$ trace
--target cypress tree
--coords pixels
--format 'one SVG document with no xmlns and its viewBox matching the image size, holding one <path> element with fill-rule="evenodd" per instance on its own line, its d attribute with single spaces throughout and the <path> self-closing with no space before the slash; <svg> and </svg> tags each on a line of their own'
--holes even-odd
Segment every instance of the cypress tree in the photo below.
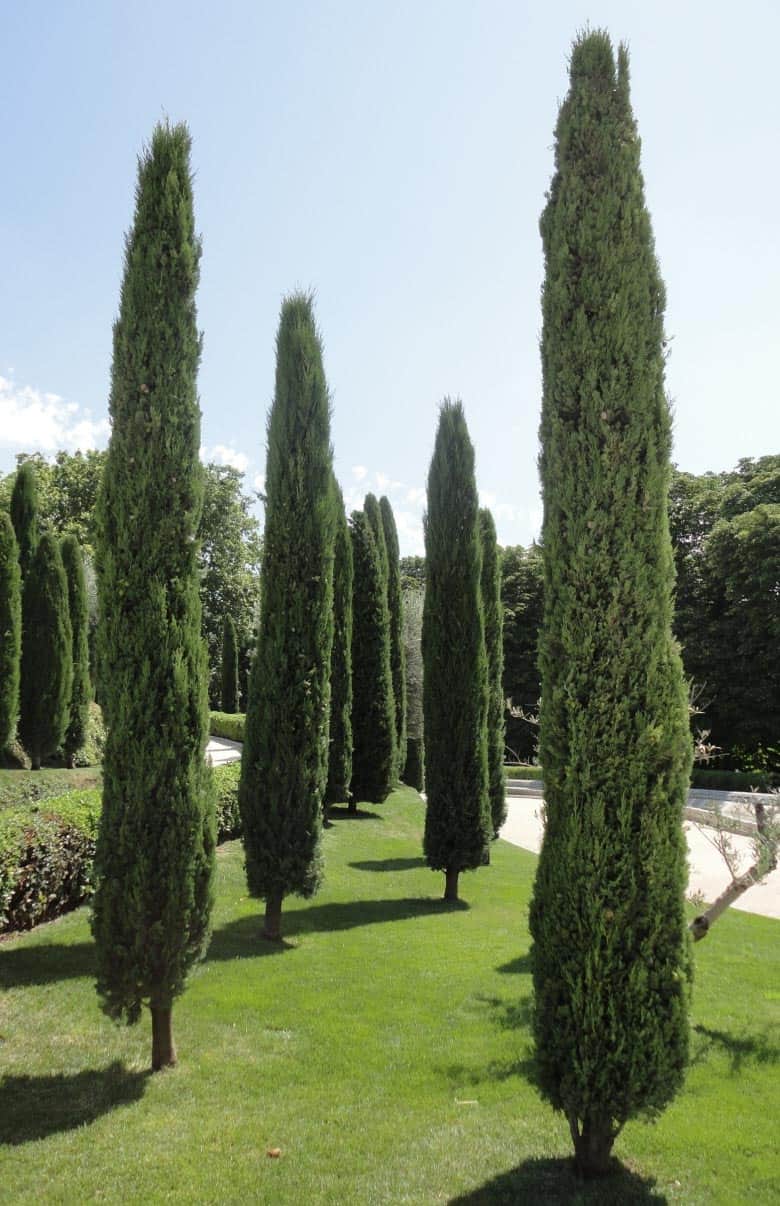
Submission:
<svg viewBox="0 0 780 1206">
<path fill-rule="evenodd" d="M 491 826 L 487 773 L 486 711 L 487 669 L 481 589 L 481 550 L 474 454 L 460 400 L 444 399 L 428 479 L 428 510 L 425 518 L 426 582 L 422 639 L 424 674 L 423 694 L 427 804 L 423 850 L 430 868 L 445 871 L 445 900 L 457 900 L 459 872 L 488 863 Z"/>
<path fill-rule="evenodd" d="M 373 493 L 368 493 L 364 500 L 364 513 L 369 523 L 375 543 L 379 560 L 380 569 L 386 592 L 389 576 L 389 569 L 388 550 L 385 537 L 385 530 L 380 505 L 377 499 Z"/>
<path fill-rule="evenodd" d="M 568 1117 L 579 1171 L 590 1176 L 606 1170 L 615 1137 L 629 1118 L 658 1113 L 680 1088 L 688 1055 L 687 997 L 689 967 L 683 897 L 686 875 L 682 813 L 691 763 L 686 694 L 679 655 L 671 634 L 673 567 L 667 513 L 671 420 L 664 390 L 664 297 L 643 190 L 637 133 L 630 105 L 627 50 L 621 45 L 616 65 L 609 36 L 597 31 L 578 38 L 570 60 L 570 89 L 558 115 L 555 172 L 541 223 L 546 269 L 543 293 L 541 471 L 544 504 L 543 543 L 545 607 L 540 646 L 542 689 L 540 752 L 544 770 L 547 822 L 531 906 L 534 1030 L 540 1085 L 549 1102 Z"/>
<path fill-rule="evenodd" d="M 11 497 L 10 512 L 18 546 L 21 571 L 23 579 L 32 561 L 39 540 L 38 519 L 38 496 L 35 469 L 31 462 L 25 461 L 18 467 Z"/>
<path fill-rule="evenodd" d="M 325 806 L 349 800 L 352 772 L 353 737 L 352 732 L 352 691 L 353 567 L 351 540 L 340 487 L 334 478 L 333 484 L 336 518 L 333 609 L 334 613 L 334 631 L 331 661 L 331 695 L 328 776 L 325 797 Z"/>
<path fill-rule="evenodd" d="M 75 753 L 84 743 L 86 737 L 91 689 L 89 670 L 88 626 L 89 620 L 84 565 L 81 548 L 75 535 L 67 535 L 62 538 L 60 547 L 68 588 L 68 605 L 72 634 L 72 658 L 73 672 L 68 723 L 63 744 L 63 750 L 68 767 L 75 766 Z"/>
<path fill-rule="evenodd" d="M 487 738 L 488 784 L 493 838 L 497 837 L 507 815 L 504 767 L 504 749 L 505 741 L 503 680 L 503 608 L 501 596 L 501 560 L 497 543 L 495 524 L 491 512 L 483 508 L 480 512 L 480 524 L 482 551 L 481 589 L 484 617 L 487 670 Z"/>
<path fill-rule="evenodd" d="M 266 899 L 264 936 L 275 941 L 280 937 L 282 899 L 290 893 L 310 898 L 320 884 L 322 808 L 328 765 L 331 654 L 333 639 L 333 565 L 335 532 L 329 397 L 311 296 L 296 293 L 283 302 L 278 333 L 275 394 L 267 425 L 266 508 L 261 606 L 257 648 L 251 671 L 239 798 L 245 843 L 247 876 L 250 895 Z"/>
<path fill-rule="evenodd" d="M 396 777 L 400 779 L 404 769 L 406 750 L 406 682 L 403 637 L 403 602 L 401 589 L 399 543 L 395 520 L 391 505 L 387 497 L 383 496 L 379 504 L 388 565 L 387 591 L 390 626 L 390 652 L 395 715 L 395 731 L 397 758 Z"/>
<path fill-rule="evenodd" d="M 18 547 L 10 517 L 6 512 L 0 512 L 0 752 L 12 742 L 15 736 L 19 707 L 20 668 L 22 623 L 21 618 L 21 579 Z"/>
<path fill-rule="evenodd" d="M 222 709 L 225 713 L 234 714 L 239 711 L 239 700 L 238 679 L 239 667 L 236 629 L 232 616 L 227 616 L 224 622 L 223 631 L 221 677 L 221 699 Z"/>
<path fill-rule="evenodd" d="M 62 745 L 68 722 L 73 673 L 72 658 L 72 633 L 68 607 L 68 587 L 58 543 L 54 536 L 46 533 L 39 541 L 28 567 L 23 586 L 23 621 L 19 734 L 23 745 L 30 756 L 33 769 L 40 769 L 42 760 L 56 751 Z"/>
<path fill-rule="evenodd" d="M 200 413 L 195 385 L 202 344 L 196 322 L 195 296 L 199 275 L 200 243 L 194 225 L 189 133 L 185 125 L 158 125 L 139 165 L 134 222 L 127 239 L 119 316 L 114 326 L 111 395 L 112 432 L 97 508 L 97 562 L 100 609 L 99 635 L 102 694 L 108 733 L 104 758 L 103 806 L 96 853 L 97 886 L 92 923 L 97 946 L 97 986 L 106 1014 L 134 1024 L 144 1003 L 151 1009 L 153 1071 L 176 1063 L 172 1026 L 173 1001 L 183 992 L 189 968 L 202 956 L 208 940 L 213 890 L 215 835 L 214 802 L 204 755 L 207 733 L 206 658 L 201 636 L 197 534 L 203 495 L 203 474 L 199 461 Z"/>
<path fill-rule="evenodd" d="M 392 789 L 395 753 L 395 726 L 390 655 L 389 618 L 385 586 L 372 526 L 366 514 L 356 511 L 351 514 L 351 537 L 354 569 L 352 663 L 353 675 L 353 701 L 352 726 L 354 743 L 351 810 L 355 811 L 357 800 L 382 804 Z"/>
</svg>

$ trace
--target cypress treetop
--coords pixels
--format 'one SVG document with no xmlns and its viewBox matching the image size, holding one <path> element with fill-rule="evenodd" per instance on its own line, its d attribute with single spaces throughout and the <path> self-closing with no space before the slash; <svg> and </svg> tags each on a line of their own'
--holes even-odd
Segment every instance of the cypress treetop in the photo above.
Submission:
<svg viewBox="0 0 780 1206">
<path fill-rule="evenodd" d="M 72 633 L 68 607 L 68 588 L 58 542 L 52 534 L 44 534 L 39 540 L 25 577 L 23 591 L 23 623 L 19 735 L 35 769 L 39 769 L 44 758 L 56 752 L 63 742 L 68 722 L 73 674 L 72 657 Z"/>
<path fill-rule="evenodd" d="M 540 752 L 544 772 L 547 821 L 531 907 L 535 1042 L 540 1084 L 547 1099 L 568 1118 L 580 1170 L 587 1176 L 606 1171 L 614 1138 L 628 1118 L 660 1111 L 681 1086 L 688 1051 L 687 1004 L 688 957 L 683 895 L 687 872 L 682 815 L 691 763 L 686 694 L 678 651 L 671 635 L 673 571 L 667 512 L 671 418 L 664 390 L 664 299 L 639 167 L 639 142 L 630 104 L 627 51 L 621 46 L 616 62 L 608 35 L 595 31 L 576 40 L 570 62 L 570 89 L 557 118 L 555 172 L 541 223 L 546 269 L 543 293 L 541 471 L 543 494 L 544 618 L 540 642 L 542 689 Z"/>
<path fill-rule="evenodd" d="M 333 568 L 335 532 L 329 397 L 311 296 L 296 293 L 283 301 L 278 332 L 275 394 L 268 421 L 266 479 L 266 511 L 261 606 L 257 648 L 251 672 L 239 795 L 246 853 L 249 893 L 266 901 L 265 937 L 279 939 L 282 899 L 291 893 L 310 898 L 320 884 L 322 807 L 328 764 L 331 656 L 333 637 Z"/>
<path fill-rule="evenodd" d="M 461 401 L 444 399 L 428 479 L 428 507 L 425 519 L 426 579 L 422 640 L 424 672 L 423 694 L 427 803 L 424 840 L 425 856 L 430 867 L 446 871 L 445 899 L 457 899 L 459 872 L 488 863 L 491 826 L 487 778 L 486 709 L 487 669 L 481 589 L 481 548 L 473 450 Z"/>
<path fill-rule="evenodd" d="M 14 740 L 19 709 L 20 668 L 22 623 L 21 618 L 21 579 L 18 548 L 11 519 L 7 513 L 0 511 L 0 752 Z"/>
<path fill-rule="evenodd" d="M 18 546 L 22 578 L 26 574 L 35 552 L 39 538 L 38 513 L 38 496 L 36 476 L 33 464 L 28 461 L 23 461 L 18 468 L 11 497 L 10 512 Z"/>
<path fill-rule="evenodd" d="M 352 810 L 359 800 L 382 804 L 392 789 L 395 753 L 395 724 L 390 657 L 389 616 L 386 591 L 376 544 L 368 517 L 364 512 L 353 511 L 350 524 L 354 572 L 352 661 L 353 677 L 353 707 L 352 718 L 353 740 Z"/>
<path fill-rule="evenodd" d="M 68 766 L 73 766 L 76 752 L 84 743 L 86 737 L 91 689 L 89 670 L 88 625 L 88 609 L 84 565 L 81 548 L 75 536 L 67 535 L 62 538 L 60 547 L 68 588 L 68 605 L 72 634 L 72 654 L 73 674 L 67 727 L 63 743 L 63 750 Z"/>
<path fill-rule="evenodd" d="M 487 668 L 487 737 L 488 783 L 493 836 L 497 837 L 507 815 L 504 757 L 505 740 L 503 680 L 503 608 L 501 596 L 501 561 L 493 516 L 487 508 L 479 511 L 482 552 L 481 591 L 484 615 Z"/>
<path fill-rule="evenodd" d="M 369 523 L 376 546 L 383 581 L 387 590 L 389 571 L 389 561 L 384 526 L 379 502 L 373 493 L 368 493 L 365 497 L 363 510 Z"/>
<path fill-rule="evenodd" d="M 397 758 L 396 777 L 400 778 L 404 768 L 406 749 L 406 682 L 403 637 L 403 603 L 400 572 L 399 543 L 395 518 L 389 500 L 383 495 L 379 504 L 388 563 L 387 591 L 390 627 L 391 665 L 395 715 L 395 727 Z"/>
<path fill-rule="evenodd" d="M 199 461 L 200 417 L 196 385 L 201 346 L 196 320 L 195 296 L 199 274 L 200 244 L 194 225 L 189 133 L 185 125 L 159 124 L 139 163 L 134 221 L 127 239 L 119 316 L 114 326 L 110 407 L 112 431 L 97 507 L 97 563 L 100 609 L 99 637 L 102 699 L 107 725 L 102 813 L 96 855 L 98 879 L 92 923 L 97 946 L 98 988 L 104 1010 L 114 1018 L 137 1022 L 144 1004 L 150 1007 L 152 1026 L 152 1066 L 155 1070 L 177 1062 L 171 1026 L 172 1002 L 182 993 L 190 967 L 203 955 L 210 931 L 215 840 L 214 804 L 204 753 L 207 736 L 206 660 L 201 634 L 197 534 L 203 495 L 203 472 Z"/>
</svg>

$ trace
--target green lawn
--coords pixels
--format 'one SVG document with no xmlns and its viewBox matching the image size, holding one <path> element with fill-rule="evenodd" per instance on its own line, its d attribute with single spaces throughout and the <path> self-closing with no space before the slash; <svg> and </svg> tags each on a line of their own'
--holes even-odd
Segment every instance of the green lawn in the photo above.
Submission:
<svg viewBox="0 0 780 1206">
<path fill-rule="evenodd" d="M 460 880 L 467 905 L 447 909 L 439 899 L 443 880 L 422 865 L 419 840 L 423 806 L 414 792 L 404 789 L 375 811 L 351 820 L 342 815 L 326 833 L 327 884 L 315 901 L 288 901 L 286 949 L 271 948 L 260 939 L 260 906 L 247 898 L 238 842 L 220 848 L 218 904 L 211 950 L 174 1012 L 180 1063 L 175 1071 L 149 1076 L 149 1020 L 131 1030 L 116 1027 L 100 1014 L 92 983 L 93 958 L 85 909 L 0 945 L 0 1201 L 6 1202 L 119 1202 L 308 1203 L 589 1202 L 769 1203 L 778 1201 L 777 1122 L 780 1093 L 780 923 L 735 913 L 723 919 L 697 950 L 692 1063 L 685 1092 L 655 1125 L 630 1124 L 616 1146 L 623 1167 L 610 1181 L 583 1189 L 570 1177 L 568 1129 L 540 1100 L 529 1080 L 528 1017 L 530 990 L 526 912 L 536 858 L 499 841 L 492 866 Z"/>
<path fill-rule="evenodd" d="M 45 768 L 35 771 L 20 769 L 0 769 L 0 809 L 57 797 L 71 790 L 85 790 L 99 787 L 102 782 L 102 768 L 98 766 L 76 768 L 72 770 L 61 768 Z"/>
</svg>

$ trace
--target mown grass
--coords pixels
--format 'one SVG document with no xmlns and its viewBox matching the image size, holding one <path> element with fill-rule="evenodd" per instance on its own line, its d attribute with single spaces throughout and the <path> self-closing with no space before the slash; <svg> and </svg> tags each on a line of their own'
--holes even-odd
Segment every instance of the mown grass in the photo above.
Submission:
<svg viewBox="0 0 780 1206">
<path fill-rule="evenodd" d="M 36 771 L 21 769 L 0 769 L 0 809 L 54 798 L 72 790 L 81 791 L 100 787 L 102 783 L 102 766 L 91 766 L 72 769 L 60 768 L 43 768 Z"/>
<path fill-rule="evenodd" d="M 779 1067 L 780 924 L 743 914 L 728 915 L 696 949 L 697 979 L 693 1016 L 693 1060 L 685 1091 L 655 1125 L 630 1124 L 616 1146 L 620 1164 L 609 1181 L 582 1187 L 571 1174 L 567 1128 L 541 1101 L 532 1085 L 528 1021 L 530 998 L 527 909 L 536 857 L 499 841 L 490 868 L 462 878 L 463 907 L 447 907 L 440 901 L 441 877 L 426 870 L 420 857 L 421 803 L 415 793 L 403 789 L 382 807 L 349 819 L 337 809 L 326 835 L 327 883 L 313 902 L 288 901 L 284 948 L 262 942 L 260 906 L 246 897 L 240 844 L 221 847 L 215 931 L 208 958 L 195 974 L 174 1015 L 180 1063 L 175 1071 L 149 1076 L 149 1021 L 133 1029 L 117 1028 L 99 1013 L 92 983 L 93 954 L 85 908 L 26 935 L 0 943 L 0 1058 L 5 1075 L 0 1088 L 0 1199 L 10 1202 L 356 1203 L 476 1203 L 775 1202 L 780 1191 L 776 1155 Z"/>
</svg>

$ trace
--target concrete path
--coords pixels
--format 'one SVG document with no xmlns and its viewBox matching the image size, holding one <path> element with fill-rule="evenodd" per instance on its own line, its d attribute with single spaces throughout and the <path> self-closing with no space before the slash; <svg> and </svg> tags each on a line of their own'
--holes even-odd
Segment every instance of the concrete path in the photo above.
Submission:
<svg viewBox="0 0 780 1206">
<path fill-rule="evenodd" d="M 210 736 L 206 749 L 206 759 L 216 766 L 240 760 L 241 756 L 242 744 L 226 738 Z"/>
<path fill-rule="evenodd" d="M 689 873 L 688 896 L 700 894 L 706 902 L 712 902 L 730 882 L 730 876 L 721 856 L 711 842 L 716 835 L 714 830 L 686 821 L 684 826 L 689 850 Z M 513 844 L 536 853 L 540 850 L 543 827 L 540 815 L 541 797 L 532 798 L 528 792 L 521 796 L 507 797 L 508 816 L 500 836 Z M 763 882 L 749 889 L 732 907 L 772 918 L 780 918 L 780 867 Z M 733 847 L 742 854 L 741 870 L 747 869 L 751 861 L 751 840 L 748 836 L 732 835 Z M 708 791 L 707 796 L 711 798 L 714 793 Z"/>
</svg>

